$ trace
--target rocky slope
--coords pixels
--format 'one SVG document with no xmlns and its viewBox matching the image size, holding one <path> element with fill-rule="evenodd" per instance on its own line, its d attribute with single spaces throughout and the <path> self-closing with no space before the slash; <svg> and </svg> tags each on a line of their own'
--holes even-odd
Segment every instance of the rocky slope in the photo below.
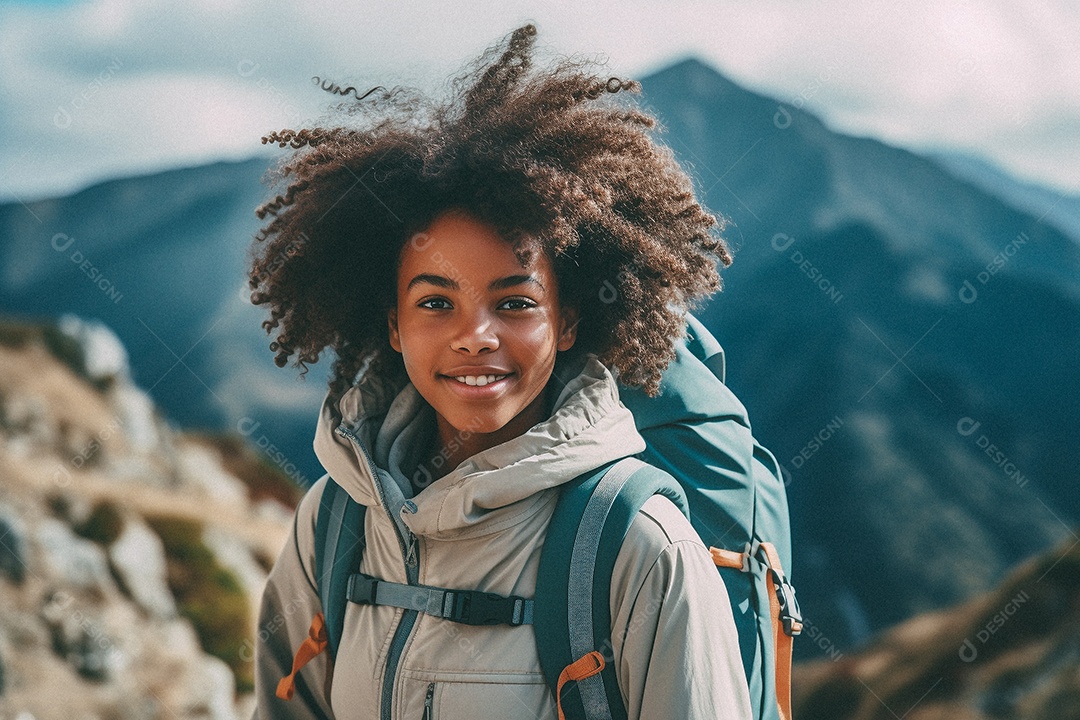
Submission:
<svg viewBox="0 0 1080 720">
<path fill-rule="evenodd" d="M 285 539 L 296 495 L 287 479 L 234 440 L 178 433 L 162 420 L 146 394 L 131 383 L 122 346 L 106 328 L 67 317 L 58 327 L 0 321 L 0 717 L 43 720 L 67 718 L 211 718 L 221 720 L 250 717 L 251 655 L 258 601 L 267 572 Z"/>
<path fill-rule="evenodd" d="M 825 658 L 795 667 L 793 682 L 793 715 L 800 720 L 976 720 L 1067 720 L 1080 718 L 1080 536 L 1074 535 L 1059 547 L 1034 558 L 1014 570 L 998 588 L 955 607 L 919 616 L 899 625 L 854 654 L 839 653 L 812 626 L 803 642 L 812 644 Z"/>
</svg>

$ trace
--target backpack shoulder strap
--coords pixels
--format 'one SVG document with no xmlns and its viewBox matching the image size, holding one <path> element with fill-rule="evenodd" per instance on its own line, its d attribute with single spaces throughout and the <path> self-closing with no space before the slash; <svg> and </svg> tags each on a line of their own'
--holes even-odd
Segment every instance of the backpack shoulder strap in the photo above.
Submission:
<svg viewBox="0 0 1080 720">
<path fill-rule="evenodd" d="M 348 493 L 328 475 L 321 499 L 315 530 L 315 570 L 320 600 L 324 613 L 328 645 L 331 657 L 336 657 L 336 651 L 343 631 L 349 578 L 350 574 L 358 569 L 366 543 L 363 531 L 366 507 L 354 501 Z"/>
<path fill-rule="evenodd" d="M 546 536 L 540 562 L 535 599 L 534 627 L 542 669 L 559 707 L 560 717 L 618 720 L 626 717 L 614 670 L 611 638 L 610 585 L 613 568 L 625 535 L 644 502 L 654 494 L 665 494 L 686 514 L 685 497 L 677 482 L 669 474 L 634 458 L 626 458 L 573 480 L 563 488 Z M 564 698 L 562 690 L 567 680 L 575 680 L 578 692 L 567 691 Z M 569 715 L 563 714 L 564 699 Z"/>
</svg>

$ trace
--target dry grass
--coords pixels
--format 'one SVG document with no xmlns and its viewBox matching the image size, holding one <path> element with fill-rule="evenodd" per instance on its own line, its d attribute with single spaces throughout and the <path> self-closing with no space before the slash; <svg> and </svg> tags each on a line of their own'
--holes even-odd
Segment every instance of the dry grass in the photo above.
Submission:
<svg viewBox="0 0 1080 720">
<path fill-rule="evenodd" d="M 188 519 L 168 516 L 147 517 L 148 524 L 161 538 L 165 548 L 168 571 L 168 584 L 176 600 L 180 614 L 192 622 L 201 645 L 207 653 L 224 661 L 234 673 L 237 692 L 251 692 L 254 687 L 253 665 L 243 659 L 241 649 L 252 640 L 249 631 L 251 624 L 249 600 L 239 580 L 226 568 L 219 564 L 213 553 L 202 541 L 202 524 Z"/>
</svg>

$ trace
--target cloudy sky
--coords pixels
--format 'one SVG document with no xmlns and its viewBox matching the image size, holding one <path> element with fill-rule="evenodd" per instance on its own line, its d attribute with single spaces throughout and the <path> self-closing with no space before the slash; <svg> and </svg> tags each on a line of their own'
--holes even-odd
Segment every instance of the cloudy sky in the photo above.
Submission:
<svg viewBox="0 0 1080 720">
<path fill-rule="evenodd" d="M 177 4 L 158 0 L 0 1 L 0 200 L 27 200 L 71 192 L 101 179 L 260 153 L 259 137 L 270 129 L 301 125 L 324 110 L 328 96 L 312 86 L 315 74 L 361 85 L 407 84 L 431 90 L 492 43 L 526 20 L 537 23 L 540 43 L 548 52 L 605 57 L 614 73 L 638 77 L 693 54 L 741 84 L 788 102 L 800 102 L 836 129 L 917 150 L 949 148 L 984 156 L 1021 178 L 1080 194 L 1080 53 L 1074 49 L 1080 30 L 1080 4 L 1063 0 L 994 0 L 922 4 L 913 10 L 895 2 L 810 0 L 590 0 L 576 3 L 514 0 L 306 3 L 192 0 Z"/>
</svg>

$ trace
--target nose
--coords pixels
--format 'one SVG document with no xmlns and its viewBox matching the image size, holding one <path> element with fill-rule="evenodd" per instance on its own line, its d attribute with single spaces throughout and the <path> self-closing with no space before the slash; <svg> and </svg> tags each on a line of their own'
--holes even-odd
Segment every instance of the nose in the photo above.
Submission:
<svg viewBox="0 0 1080 720">
<path fill-rule="evenodd" d="M 495 320 L 487 311 L 481 310 L 460 312 L 450 345 L 456 351 L 472 355 L 484 352 L 492 352 L 498 349 L 499 341 L 495 326 Z"/>
</svg>

